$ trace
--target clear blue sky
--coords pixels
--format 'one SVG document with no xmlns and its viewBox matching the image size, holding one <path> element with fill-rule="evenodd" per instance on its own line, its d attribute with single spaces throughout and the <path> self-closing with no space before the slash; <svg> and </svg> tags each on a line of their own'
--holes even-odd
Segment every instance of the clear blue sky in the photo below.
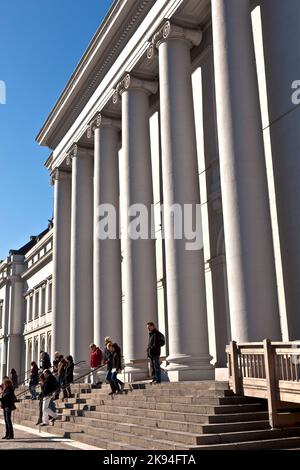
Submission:
<svg viewBox="0 0 300 470">
<path fill-rule="evenodd" d="M 29 236 L 37 234 L 45 228 L 53 210 L 53 193 L 49 183 L 48 173 L 43 164 L 50 153 L 49 149 L 39 147 L 35 142 L 35 138 L 98 27 L 113 2 L 109 0 L 1 0 L 0 9 L 0 80 L 5 81 L 7 89 L 7 105 L 0 105 L 0 260 L 7 256 L 9 249 L 17 249 L 27 242 Z"/>
</svg>

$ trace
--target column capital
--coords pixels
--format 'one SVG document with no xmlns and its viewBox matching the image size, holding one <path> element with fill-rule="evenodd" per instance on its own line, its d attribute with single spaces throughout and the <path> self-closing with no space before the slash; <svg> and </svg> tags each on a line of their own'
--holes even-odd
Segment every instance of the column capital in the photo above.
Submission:
<svg viewBox="0 0 300 470">
<path fill-rule="evenodd" d="M 87 137 L 90 138 L 92 137 L 96 129 L 100 128 L 101 127 L 113 127 L 119 129 L 121 129 L 121 121 L 118 119 L 112 117 L 106 116 L 101 113 L 98 113 L 92 120 L 89 124 L 87 128 Z"/>
<path fill-rule="evenodd" d="M 52 187 L 55 183 L 55 181 L 64 179 L 72 177 L 71 176 L 71 172 L 66 170 L 64 170 L 58 167 L 53 170 L 50 175 L 50 183 Z"/>
<path fill-rule="evenodd" d="M 184 40 L 190 43 L 190 47 L 194 46 L 198 46 L 201 42 L 203 34 L 201 29 L 197 29 L 185 28 L 180 26 L 173 23 L 169 20 L 166 20 L 165 22 L 153 36 L 150 44 L 147 50 L 147 55 L 148 59 L 152 59 L 157 53 L 157 50 L 160 44 L 170 39 L 179 39 Z"/>
<path fill-rule="evenodd" d="M 128 73 L 127 73 L 123 79 L 118 83 L 114 91 L 113 98 L 113 103 L 116 104 L 119 100 L 123 92 L 129 89 L 135 88 L 144 90 L 147 94 L 155 94 L 158 89 L 158 81 L 152 81 L 138 78 Z"/>
<path fill-rule="evenodd" d="M 72 159 L 77 157 L 82 156 L 88 155 L 89 156 L 93 156 L 93 150 L 90 149 L 80 145 L 81 144 L 75 143 L 69 148 L 69 149 L 66 153 L 66 162 L 67 166 L 71 165 Z"/>
</svg>

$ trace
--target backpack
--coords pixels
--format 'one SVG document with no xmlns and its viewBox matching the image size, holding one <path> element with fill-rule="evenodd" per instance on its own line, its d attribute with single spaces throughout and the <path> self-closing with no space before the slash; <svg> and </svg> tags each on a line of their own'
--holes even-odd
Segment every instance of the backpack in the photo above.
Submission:
<svg viewBox="0 0 300 470">
<path fill-rule="evenodd" d="M 163 347 L 165 344 L 165 337 L 159 330 L 158 333 L 158 342 L 160 347 Z"/>
</svg>

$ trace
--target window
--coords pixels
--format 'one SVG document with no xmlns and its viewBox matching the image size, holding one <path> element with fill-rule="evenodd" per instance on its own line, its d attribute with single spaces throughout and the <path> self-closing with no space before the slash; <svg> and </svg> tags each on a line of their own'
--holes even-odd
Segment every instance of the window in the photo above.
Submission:
<svg viewBox="0 0 300 470">
<path fill-rule="evenodd" d="M 45 283 L 42 287 L 41 296 L 42 294 L 41 303 L 41 315 L 45 315 L 46 311 L 46 285 Z"/>
<path fill-rule="evenodd" d="M 4 305 L 4 301 L 2 300 L 0 300 L 0 329 L 2 328 L 3 314 Z"/>
<path fill-rule="evenodd" d="M 29 308 L 29 321 L 32 321 L 33 317 L 33 295 L 30 295 L 30 298 L 29 303 L 30 301 Z"/>
<path fill-rule="evenodd" d="M 35 306 L 34 319 L 37 319 L 39 316 L 39 300 L 40 296 L 39 294 L 39 290 L 37 290 L 35 294 Z"/>
<path fill-rule="evenodd" d="M 52 310 L 52 282 L 50 282 L 48 288 L 48 312 L 51 312 Z"/>
</svg>

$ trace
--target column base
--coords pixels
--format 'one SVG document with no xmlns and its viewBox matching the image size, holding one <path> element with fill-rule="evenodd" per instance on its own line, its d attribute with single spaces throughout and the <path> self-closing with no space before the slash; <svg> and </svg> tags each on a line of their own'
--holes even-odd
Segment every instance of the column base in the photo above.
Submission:
<svg viewBox="0 0 300 470">
<path fill-rule="evenodd" d="M 194 357 L 186 355 L 175 355 L 167 357 L 169 364 L 165 369 L 167 373 L 170 382 L 183 381 L 211 380 L 215 380 L 215 371 L 214 367 L 210 362 L 213 358 L 209 355 L 205 355 L 197 357 Z"/>
<path fill-rule="evenodd" d="M 125 368 L 122 372 L 123 377 L 125 377 L 126 382 L 134 382 L 146 380 L 150 378 L 149 375 L 149 367 L 148 360 L 144 359 L 139 360 L 138 358 L 137 360 L 133 360 L 128 363 L 126 363 Z"/>
</svg>

